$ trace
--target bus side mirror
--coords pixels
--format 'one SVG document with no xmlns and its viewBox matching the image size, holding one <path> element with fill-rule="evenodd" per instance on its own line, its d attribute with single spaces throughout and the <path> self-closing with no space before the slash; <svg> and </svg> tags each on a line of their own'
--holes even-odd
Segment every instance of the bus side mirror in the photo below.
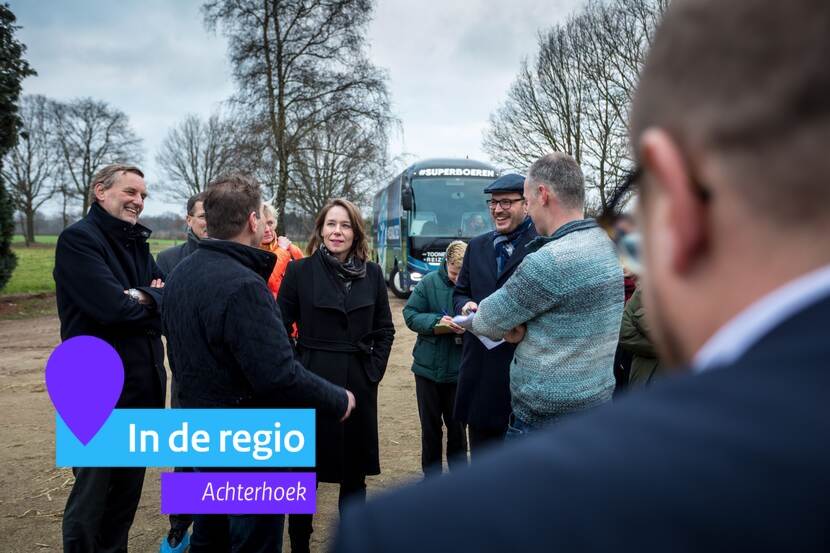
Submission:
<svg viewBox="0 0 830 553">
<path fill-rule="evenodd" d="M 408 186 L 404 186 L 401 191 L 401 205 L 403 210 L 410 211 L 412 210 L 412 189 Z"/>
</svg>

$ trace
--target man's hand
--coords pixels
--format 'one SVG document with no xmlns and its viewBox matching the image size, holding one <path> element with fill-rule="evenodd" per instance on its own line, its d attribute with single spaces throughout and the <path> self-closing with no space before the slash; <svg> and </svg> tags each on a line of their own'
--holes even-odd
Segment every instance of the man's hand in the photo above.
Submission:
<svg viewBox="0 0 830 553">
<path fill-rule="evenodd" d="M 350 415 L 356 406 L 356 401 L 354 395 L 348 390 L 346 390 L 348 401 L 347 410 L 343 416 L 340 420 L 340 422 L 344 422 Z"/>
<path fill-rule="evenodd" d="M 440 323 L 450 327 L 454 333 L 459 334 L 463 334 L 465 331 L 465 329 L 454 322 L 453 323 L 452 317 L 446 315 L 441 318 Z"/>
<path fill-rule="evenodd" d="M 477 302 L 469 301 L 462 307 L 461 311 L 462 315 L 468 315 L 472 312 L 476 312 L 478 308 Z"/>
<path fill-rule="evenodd" d="M 526 331 L 526 325 L 522 324 L 512 329 L 504 336 L 504 340 L 509 343 L 517 344 L 522 341 L 525 335 Z"/>
<path fill-rule="evenodd" d="M 277 239 L 278 246 L 283 249 L 287 251 L 289 248 L 291 244 L 291 242 L 287 237 L 283 236 L 279 236 Z"/>
<path fill-rule="evenodd" d="M 155 279 L 151 281 L 150 287 L 155 288 L 163 288 L 165 284 L 162 279 L 158 278 L 160 279 Z"/>
</svg>

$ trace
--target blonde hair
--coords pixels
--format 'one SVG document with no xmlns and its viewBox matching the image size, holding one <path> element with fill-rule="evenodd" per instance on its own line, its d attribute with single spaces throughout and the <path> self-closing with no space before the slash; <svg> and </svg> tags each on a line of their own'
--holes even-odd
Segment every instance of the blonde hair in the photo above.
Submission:
<svg viewBox="0 0 830 553">
<path fill-rule="evenodd" d="M 450 243 L 447 247 L 445 257 L 447 264 L 457 265 L 460 268 L 463 262 L 464 255 L 468 244 L 460 240 L 457 240 Z"/>
<path fill-rule="evenodd" d="M 263 203 L 263 215 L 267 217 L 271 217 L 275 219 L 276 221 L 276 211 L 273 206 L 269 203 L 265 203 L 264 205 Z"/>
</svg>

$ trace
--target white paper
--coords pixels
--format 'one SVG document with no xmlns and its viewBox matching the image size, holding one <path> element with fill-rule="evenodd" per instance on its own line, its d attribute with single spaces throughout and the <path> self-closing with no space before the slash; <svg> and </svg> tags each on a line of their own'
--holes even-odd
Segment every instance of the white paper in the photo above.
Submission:
<svg viewBox="0 0 830 553">
<path fill-rule="evenodd" d="M 472 330 L 473 320 L 475 316 L 476 312 L 472 312 L 468 315 L 459 315 L 452 318 L 453 322 L 466 329 L 465 330 L 474 334 L 489 351 L 505 342 L 504 338 L 503 340 L 495 341 L 485 336 L 477 334 Z"/>
</svg>

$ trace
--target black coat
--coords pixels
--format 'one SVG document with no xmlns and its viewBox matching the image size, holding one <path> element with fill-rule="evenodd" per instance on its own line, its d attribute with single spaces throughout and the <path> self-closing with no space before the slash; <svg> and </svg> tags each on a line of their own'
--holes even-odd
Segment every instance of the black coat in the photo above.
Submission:
<svg viewBox="0 0 830 553">
<path fill-rule="evenodd" d="M 380 266 L 368 261 L 366 276 L 353 281 L 348 292 L 322 259 L 319 251 L 310 256 L 290 263 L 280 289 L 278 299 L 287 330 L 296 321 L 299 333 L 297 351 L 301 363 L 311 371 L 336 384 L 351 390 L 355 396 L 357 407 L 344 425 L 330 415 L 317 418 L 317 471 L 319 481 L 340 482 L 346 473 L 367 475 L 380 474 L 379 460 L 377 414 L 377 387 L 386 369 L 395 331 L 389 305 L 386 287 Z"/>
<path fill-rule="evenodd" d="M 159 267 L 164 274 L 168 276 L 181 260 L 193 253 L 198 247 L 200 240 L 193 235 L 192 231 L 188 229 L 187 239 L 184 243 L 165 249 L 158 254 L 156 260 Z"/>
<path fill-rule="evenodd" d="M 53 276 L 56 283 L 56 297 L 62 340 L 82 335 L 96 336 L 110 343 L 119 354 L 124 365 L 125 376 L 124 387 L 116 407 L 163 407 L 165 388 L 164 352 L 161 340 L 161 327 L 158 307 L 162 300 L 161 289 L 150 288 L 151 280 L 164 277 L 150 254 L 147 242 L 151 231 L 140 225 L 132 225 L 110 215 L 95 202 L 85 217 L 62 232 L 57 241 Z M 124 289 L 137 288 L 151 295 L 157 304 L 150 306 L 140 305 L 124 294 Z"/>
<path fill-rule="evenodd" d="M 301 405 L 321 409 L 338 417 L 345 413 L 347 402 L 345 391 L 306 371 L 296 361 L 278 309 L 266 283 L 275 262 L 275 256 L 269 252 L 229 241 L 208 239 L 202 241 L 196 252 L 182 260 L 165 285 L 165 301 L 162 317 L 171 368 L 177 387 L 177 402 L 180 407 L 295 407 Z"/>
<path fill-rule="evenodd" d="M 489 351 L 478 338 L 467 332 L 463 338 L 463 347 L 454 413 L 455 419 L 477 428 L 496 430 L 506 430 L 511 407 L 509 380 L 509 370 L 516 345 L 505 343 Z M 460 314 L 462 306 L 471 300 L 478 303 L 501 287 L 510 277 L 528 252 L 524 246 L 537 235 L 532 224 L 520 238 L 501 275 L 497 276 L 496 256 L 492 241 L 493 233 L 489 232 L 471 239 L 465 254 L 463 264 L 454 289 L 453 298 L 456 314 Z"/>
<path fill-rule="evenodd" d="M 628 394 L 620 400 L 507 444 L 467 469 L 370 502 L 364 510 L 347 510 L 343 518 L 336 553 L 413 552 L 600 552 L 613 551 L 660 552 L 745 551 L 750 552 L 827 551 L 830 538 L 830 418 L 827 323 L 830 318 L 830 299 L 824 299 L 780 324 L 733 364 L 659 381 L 646 392 Z M 462 516 L 439 516 L 435 513 L 458 513 Z"/>
</svg>

